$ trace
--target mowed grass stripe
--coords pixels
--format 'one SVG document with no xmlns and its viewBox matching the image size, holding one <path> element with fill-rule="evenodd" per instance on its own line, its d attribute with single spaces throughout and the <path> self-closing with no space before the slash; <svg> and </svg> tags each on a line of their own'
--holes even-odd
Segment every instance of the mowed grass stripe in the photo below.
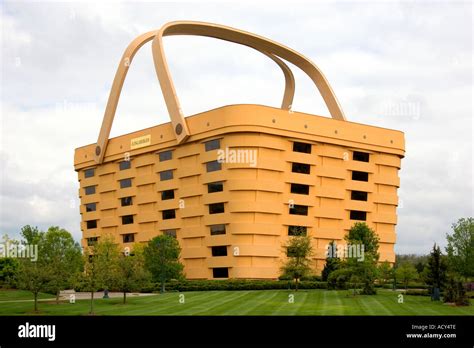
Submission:
<svg viewBox="0 0 474 348">
<path fill-rule="evenodd" d="M 275 297 L 278 293 L 273 293 L 261 292 L 259 291 L 255 293 L 250 293 L 245 299 L 226 312 L 226 315 L 236 316 L 245 315 L 250 312 L 255 312 L 256 307 L 261 306 L 264 302 L 268 301 L 269 297 L 271 298 Z"/>
<path fill-rule="evenodd" d="M 286 291 L 276 290 L 272 292 L 268 292 L 263 300 L 259 301 L 259 303 L 249 309 L 245 314 L 248 315 L 275 315 L 275 308 L 280 308 L 278 307 L 285 303 L 284 299 L 286 295 Z"/>
<path fill-rule="evenodd" d="M 234 301 L 238 304 L 237 300 L 246 296 L 249 294 L 249 291 L 236 291 L 234 292 L 228 292 L 223 296 L 222 296 L 221 300 L 207 301 L 207 308 L 203 310 L 197 311 L 193 311 L 193 315 L 226 315 L 226 310 L 232 308 L 232 304 Z"/>
</svg>

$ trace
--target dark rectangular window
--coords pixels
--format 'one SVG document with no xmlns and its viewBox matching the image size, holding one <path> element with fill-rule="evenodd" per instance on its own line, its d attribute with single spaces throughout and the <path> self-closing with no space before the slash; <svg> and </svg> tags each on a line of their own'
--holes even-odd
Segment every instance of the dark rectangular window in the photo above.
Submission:
<svg viewBox="0 0 474 348">
<path fill-rule="evenodd" d="M 173 170 L 167 170 L 159 173 L 160 175 L 160 180 L 163 181 L 169 180 L 173 179 Z"/>
<path fill-rule="evenodd" d="M 220 147 L 220 139 L 215 139 L 213 140 L 212 140 L 205 142 L 205 151 L 209 151 L 217 149 L 221 148 Z"/>
<path fill-rule="evenodd" d="M 213 246 L 212 249 L 212 256 L 214 257 L 227 256 L 227 246 Z"/>
<path fill-rule="evenodd" d="M 209 204 L 209 214 L 213 214 L 224 213 L 224 203 L 212 203 L 214 204 Z"/>
<path fill-rule="evenodd" d="M 288 235 L 291 236 L 306 236 L 307 234 L 307 227 L 305 226 L 288 226 Z"/>
<path fill-rule="evenodd" d="M 132 233 L 128 233 L 130 234 L 126 234 L 122 235 L 123 239 L 123 243 L 133 243 L 134 241 L 134 234 Z"/>
<path fill-rule="evenodd" d="M 359 191 L 351 191 L 351 200 L 366 201 L 367 201 L 368 194 L 367 192 Z"/>
<path fill-rule="evenodd" d="M 208 188 L 208 193 L 221 192 L 223 191 L 223 182 L 212 182 L 207 184 Z"/>
<path fill-rule="evenodd" d="M 124 215 L 126 216 L 122 216 L 122 224 L 124 225 L 128 224 L 132 224 L 134 223 L 134 219 L 133 215 Z"/>
<path fill-rule="evenodd" d="M 129 197 L 122 197 L 121 200 L 121 206 L 129 206 L 133 204 L 133 201 L 131 196 Z"/>
<path fill-rule="evenodd" d="M 309 185 L 300 184 L 296 184 L 292 183 L 291 186 L 291 193 L 307 195 L 309 194 Z"/>
<path fill-rule="evenodd" d="M 95 194 L 96 190 L 95 191 L 95 186 L 88 186 L 84 188 L 86 196 L 87 195 Z"/>
<path fill-rule="evenodd" d="M 310 154 L 312 149 L 312 145 L 307 143 L 298 142 L 294 142 L 293 145 L 293 151 L 296 152 L 306 153 Z"/>
<path fill-rule="evenodd" d="M 120 188 L 127 188 L 132 186 L 132 179 L 130 178 L 126 179 L 124 179 L 120 180 Z"/>
<path fill-rule="evenodd" d="M 354 161 L 369 162 L 369 153 L 354 151 L 353 154 L 353 159 Z"/>
<path fill-rule="evenodd" d="M 85 239 L 87 240 L 87 244 L 88 246 L 92 246 L 96 244 L 98 240 L 98 237 L 92 237 Z M 92 256 L 91 254 L 90 256 Z"/>
<path fill-rule="evenodd" d="M 91 169 L 86 169 L 84 172 L 84 177 L 86 178 L 93 177 L 95 174 L 95 168 L 89 168 Z"/>
<path fill-rule="evenodd" d="M 174 199 L 175 198 L 174 194 L 174 190 L 166 190 L 161 192 L 161 199 L 164 200 Z"/>
<path fill-rule="evenodd" d="M 352 180 L 359 181 L 369 182 L 368 181 L 368 174 L 367 172 L 353 171 L 352 172 Z"/>
<path fill-rule="evenodd" d="M 163 234 L 168 236 L 172 236 L 170 237 L 176 238 L 177 235 L 176 230 L 177 229 L 166 229 L 168 230 L 163 230 Z"/>
<path fill-rule="evenodd" d="M 294 205 L 292 209 L 290 206 L 289 213 L 289 214 L 296 215 L 308 215 L 308 206 L 300 205 Z"/>
<path fill-rule="evenodd" d="M 91 212 L 96 211 L 96 203 L 89 203 L 85 205 L 86 211 L 87 212 Z"/>
<path fill-rule="evenodd" d="M 159 160 L 160 162 L 167 161 L 172 159 L 172 150 L 168 150 L 168 151 L 161 152 L 157 155 L 159 155 Z"/>
<path fill-rule="evenodd" d="M 119 169 L 122 170 L 130 169 L 131 167 L 131 161 L 129 160 L 127 161 L 123 161 L 119 162 Z"/>
<path fill-rule="evenodd" d="M 225 224 L 219 224 L 215 225 L 210 225 L 210 234 L 213 235 L 221 235 L 226 234 L 226 228 Z"/>
<path fill-rule="evenodd" d="M 164 220 L 171 219 L 175 219 L 176 217 L 175 211 L 174 209 L 171 209 L 167 210 L 163 210 L 162 213 L 162 219 Z"/>
<path fill-rule="evenodd" d="M 357 211 L 353 210 L 355 211 L 350 211 L 350 218 L 351 220 L 355 220 L 366 221 L 366 217 L 367 213 L 364 211 Z"/>
<path fill-rule="evenodd" d="M 206 168 L 207 172 L 209 172 L 218 171 L 222 169 L 222 164 L 216 160 L 216 161 L 207 162 L 206 164 Z"/>
<path fill-rule="evenodd" d="M 310 166 L 309 164 L 297 163 L 292 163 L 292 172 L 297 173 L 310 174 Z"/>
<path fill-rule="evenodd" d="M 97 220 L 88 220 L 90 221 L 86 221 L 87 229 L 93 229 L 97 228 Z"/>
<path fill-rule="evenodd" d="M 213 268 L 213 278 L 228 278 L 229 276 L 228 272 L 228 268 Z"/>
</svg>

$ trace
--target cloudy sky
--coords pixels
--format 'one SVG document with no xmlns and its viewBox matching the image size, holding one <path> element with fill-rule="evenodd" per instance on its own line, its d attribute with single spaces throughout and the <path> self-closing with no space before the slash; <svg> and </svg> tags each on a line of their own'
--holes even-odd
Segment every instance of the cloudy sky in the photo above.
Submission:
<svg viewBox="0 0 474 348">
<path fill-rule="evenodd" d="M 406 155 L 402 162 L 397 249 L 397 253 L 426 253 L 434 242 L 444 245 L 451 223 L 459 218 L 473 215 L 472 36 L 472 4 L 465 2 L 454 3 L 405 1 L 319 3 L 271 2 L 257 6 L 252 1 L 235 3 L 123 3 L 119 4 L 6 2 L 1 2 L 1 27 L 0 210 L 0 232 L 15 236 L 23 225 L 30 224 L 45 229 L 51 225 L 60 225 L 71 231 L 76 239 L 80 238 L 77 175 L 73 168 L 73 149 L 96 141 L 111 83 L 122 52 L 132 39 L 169 21 L 182 19 L 216 22 L 263 35 L 293 48 L 311 58 L 322 70 L 330 82 L 349 120 L 405 131 Z M 188 115 L 231 103 L 254 103 L 279 106 L 284 84 L 280 71 L 271 61 L 248 48 L 212 39 L 192 37 L 165 37 L 166 51 L 184 112 Z M 125 84 L 112 132 L 114 136 L 169 121 L 153 66 L 150 45 L 146 45 L 136 56 Z M 294 69 L 297 82 L 294 110 L 322 115 L 329 113 L 308 78 Z"/>
</svg>

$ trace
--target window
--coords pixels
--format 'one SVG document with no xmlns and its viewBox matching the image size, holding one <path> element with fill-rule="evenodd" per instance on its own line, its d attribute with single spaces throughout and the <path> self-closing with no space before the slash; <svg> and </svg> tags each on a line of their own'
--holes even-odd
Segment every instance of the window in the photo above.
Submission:
<svg viewBox="0 0 474 348">
<path fill-rule="evenodd" d="M 130 178 L 126 179 L 124 179 L 120 180 L 120 188 L 127 188 L 132 186 L 132 179 Z"/>
<path fill-rule="evenodd" d="M 93 229 L 97 228 L 97 220 L 88 220 L 90 221 L 86 221 L 87 229 Z"/>
<path fill-rule="evenodd" d="M 124 225 L 128 224 L 132 224 L 134 223 L 134 219 L 133 215 L 124 215 L 126 216 L 122 216 L 122 224 Z"/>
<path fill-rule="evenodd" d="M 227 278 L 229 277 L 228 272 L 228 268 L 213 268 L 213 278 Z"/>
<path fill-rule="evenodd" d="M 294 205 L 292 209 L 291 207 L 289 210 L 289 214 L 296 215 L 308 215 L 308 206 L 300 205 Z"/>
<path fill-rule="evenodd" d="M 214 257 L 227 256 L 227 246 L 215 246 L 211 248 L 212 250 L 212 256 Z"/>
<path fill-rule="evenodd" d="M 352 180 L 359 181 L 369 182 L 368 181 L 368 174 L 367 172 L 353 171 L 352 172 Z"/>
<path fill-rule="evenodd" d="M 206 168 L 207 172 L 209 172 L 218 171 L 222 169 L 222 164 L 216 160 L 216 161 L 207 162 L 206 164 Z"/>
<path fill-rule="evenodd" d="M 209 151 L 217 149 L 221 148 L 220 147 L 220 139 L 216 139 L 206 142 L 205 143 L 205 151 Z"/>
<path fill-rule="evenodd" d="M 122 170 L 130 169 L 131 167 L 131 161 L 129 160 L 125 160 L 127 161 L 123 161 L 119 162 L 119 169 Z"/>
<path fill-rule="evenodd" d="M 123 243 L 133 243 L 134 241 L 134 234 L 132 233 L 128 233 L 130 234 L 124 234 L 122 235 L 123 239 Z"/>
<path fill-rule="evenodd" d="M 226 234 L 226 228 L 225 224 L 218 224 L 216 225 L 211 225 L 210 228 L 210 234 L 213 235 L 221 235 Z"/>
<path fill-rule="evenodd" d="M 175 211 L 174 209 L 171 209 L 167 210 L 163 210 L 162 213 L 162 219 L 164 220 L 171 219 L 175 219 L 176 217 Z"/>
<path fill-rule="evenodd" d="M 354 151 L 353 154 L 353 159 L 354 161 L 369 162 L 369 153 Z"/>
<path fill-rule="evenodd" d="M 164 200 L 174 199 L 175 198 L 174 194 L 174 190 L 166 190 L 161 192 L 161 199 Z"/>
<path fill-rule="evenodd" d="M 121 200 L 121 206 L 129 206 L 133 204 L 133 201 L 131 196 L 129 197 L 122 197 Z"/>
<path fill-rule="evenodd" d="M 84 172 L 84 177 L 86 178 L 93 177 L 95 174 L 95 168 L 89 168 L 91 169 L 86 169 Z"/>
<path fill-rule="evenodd" d="M 368 194 L 367 192 L 359 191 L 351 191 L 351 200 L 366 201 L 367 201 Z"/>
<path fill-rule="evenodd" d="M 208 193 L 220 192 L 223 191 L 223 182 L 212 182 L 207 184 L 208 188 Z"/>
<path fill-rule="evenodd" d="M 160 162 L 167 161 L 172 159 L 172 151 L 170 150 L 162 152 L 161 152 L 157 155 L 159 155 L 159 160 Z"/>
<path fill-rule="evenodd" d="M 216 203 L 212 204 L 209 204 L 209 214 L 213 214 L 224 213 L 224 203 Z"/>
<path fill-rule="evenodd" d="M 167 170 L 159 173 L 160 175 L 160 180 L 162 181 L 169 180 L 173 179 L 173 171 L 171 170 Z"/>
<path fill-rule="evenodd" d="M 308 195 L 309 193 L 309 185 L 297 184 L 292 183 L 291 186 L 291 193 Z"/>
<path fill-rule="evenodd" d="M 367 213 L 363 211 L 357 211 L 353 210 L 355 211 L 350 211 L 350 218 L 351 220 L 355 220 L 366 221 L 366 217 Z"/>
<path fill-rule="evenodd" d="M 89 212 L 96 211 L 96 203 L 89 203 L 85 205 L 86 212 Z"/>
<path fill-rule="evenodd" d="M 163 230 L 163 234 L 168 236 L 172 236 L 170 237 L 176 238 L 176 229 L 166 229 L 168 230 Z"/>
<path fill-rule="evenodd" d="M 95 191 L 95 186 L 88 186 L 84 188 L 85 190 L 85 194 L 88 195 L 95 194 L 96 190 Z"/>
<path fill-rule="evenodd" d="M 98 237 L 88 237 L 90 238 L 86 238 L 87 244 L 88 246 L 92 246 L 96 244 L 98 240 Z M 90 256 L 92 256 L 91 254 Z"/>
<path fill-rule="evenodd" d="M 295 142 L 293 144 L 293 151 L 296 152 L 306 153 L 310 154 L 312 149 L 312 145 L 307 143 Z"/>
<path fill-rule="evenodd" d="M 307 227 L 305 226 L 288 226 L 288 235 L 291 236 L 306 236 L 307 234 Z"/>
<path fill-rule="evenodd" d="M 310 174 L 310 166 L 309 164 L 297 163 L 292 163 L 292 172 L 297 173 Z"/>
</svg>

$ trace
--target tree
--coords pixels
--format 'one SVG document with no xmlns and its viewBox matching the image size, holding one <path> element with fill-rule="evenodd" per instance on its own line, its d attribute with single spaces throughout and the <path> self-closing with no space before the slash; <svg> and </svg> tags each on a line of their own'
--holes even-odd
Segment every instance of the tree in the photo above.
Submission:
<svg viewBox="0 0 474 348">
<path fill-rule="evenodd" d="M 448 244 L 446 248 L 448 262 L 452 269 L 464 278 L 474 277 L 474 218 L 471 217 L 466 219 L 462 218 L 452 225 L 453 233 L 452 235 L 448 234 L 446 236 Z"/>
<path fill-rule="evenodd" d="M 19 265 L 15 280 L 18 288 L 28 290 L 32 292 L 34 296 L 34 311 L 38 313 L 38 294 L 46 289 L 48 285 L 54 276 L 54 269 L 53 265 L 42 262 L 38 260 L 36 262 L 29 259 L 19 259 Z"/>
<path fill-rule="evenodd" d="M 453 276 L 449 276 L 445 289 L 443 298 L 443 302 L 448 303 L 454 303 L 459 306 L 469 306 L 470 302 L 468 297 L 466 293 L 466 290 L 461 280 L 457 279 Z"/>
<path fill-rule="evenodd" d="M 18 259 L 18 267 L 15 278 L 15 283 L 18 288 L 30 291 L 33 293 L 34 299 L 34 311 L 38 312 L 38 296 L 41 291 L 47 290 L 49 283 L 54 279 L 54 265 L 47 262 L 43 256 L 42 249 L 44 242 L 44 232 L 40 231 L 37 227 L 31 227 L 30 225 L 26 225 L 21 230 L 20 234 L 23 238 L 20 243 L 22 246 L 37 247 L 37 257 L 35 260 L 28 258 L 22 258 Z"/>
<path fill-rule="evenodd" d="M 427 264 L 423 273 L 424 275 L 425 281 L 429 286 L 430 284 L 431 292 L 433 295 L 436 287 L 441 290 L 443 289 L 447 279 L 447 274 L 448 266 L 445 258 L 442 254 L 440 248 L 435 243 L 431 252 L 429 256 Z"/>
<path fill-rule="evenodd" d="M 416 279 L 418 273 L 417 273 L 416 269 L 411 263 L 407 262 L 406 262 L 397 267 L 396 271 L 397 279 L 403 283 L 405 287 L 405 290 L 407 290 L 409 282 L 415 279 Z"/>
<path fill-rule="evenodd" d="M 149 276 L 144 267 L 144 254 L 137 244 L 133 249 L 134 250 L 133 254 L 123 254 L 119 256 L 116 279 L 116 285 L 117 289 L 123 292 L 123 303 L 126 304 L 126 297 L 127 293 L 141 288 L 149 278 Z"/>
<path fill-rule="evenodd" d="M 310 265 L 311 261 L 310 257 L 312 252 L 311 240 L 309 236 L 304 236 L 300 235 L 291 237 L 284 247 L 287 252 L 288 259 L 285 265 L 281 268 L 283 275 L 295 280 L 296 292 L 298 289 L 298 283 L 301 278 L 308 275 L 311 271 Z"/>
<path fill-rule="evenodd" d="M 377 264 L 379 257 L 378 251 L 379 243 L 379 239 L 376 233 L 366 223 L 355 223 L 344 238 L 349 245 L 356 246 L 360 246 L 361 252 L 363 246 L 363 253 L 362 258 L 351 257 L 346 260 L 345 266 L 350 269 L 351 273 L 358 276 L 362 283 L 362 294 L 371 295 L 376 294 L 375 286 L 374 283 L 377 276 Z"/>
<path fill-rule="evenodd" d="M 394 270 L 391 265 L 388 261 L 383 261 L 385 262 L 380 263 L 378 267 L 378 277 L 380 284 L 384 285 L 388 283 L 392 278 L 393 280 L 393 274 Z"/>
<path fill-rule="evenodd" d="M 42 254 L 41 256 L 45 262 L 54 266 L 54 276 L 49 283 L 48 287 L 52 292 L 56 294 L 56 301 L 58 304 L 60 291 L 71 285 L 76 274 L 82 270 L 82 260 L 81 249 L 78 243 L 74 241 L 72 235 L 67 231 L 56 226 L 51 226 L 44 235 L 41 250 Z"/>
<path fill-rule="evenodd" d="M 102 236 L 97 243 L 84 249 L 83 257 L 84 261 L 84 271 L 79 278 L 79 280 L 84 290 L 90 292 L 90 309 L 89 314 L 94 314 L 94 293 L 102 289 L 113 286 L 117 272 L 117 266 L 120 253 L 117 245 L 115 244 L 112 236 Z"/>
<path fill-rule="evenodd" d="M 8 257 L 3 257 L 5 258 L 0 258 L 0 286 L 12 286 L 14 283 L 14 279 L 17 273 L 19 265 L 18 260 L 14 258 Z"/>
<path fill-rule="evenodd" d="M 328 251 L 326 259 L 326 262 L 321 274 L 322 278 L 323 281 L 327 281 L 330 274 L 334 271 L 338 269 L 341 261 L 337 254 L 336 245 L 335 241 L 331 241 L 331 242 L 328 247 Z"/>
<path fill-rule="evenodd" d="M 144 249 L 145 265 L 146 269 L 151 273 L 154 281 L 160 282 L 161 286 L 161 293 L 165 292 L 165 282 L 173 279 L 178 279 L 183 277 L 183 265 L 180 261 L 180 257 L 181 249 L 178 242 L 174 237 L 166 235 L 161 235 L 150 240 Z"/>
</svg>

